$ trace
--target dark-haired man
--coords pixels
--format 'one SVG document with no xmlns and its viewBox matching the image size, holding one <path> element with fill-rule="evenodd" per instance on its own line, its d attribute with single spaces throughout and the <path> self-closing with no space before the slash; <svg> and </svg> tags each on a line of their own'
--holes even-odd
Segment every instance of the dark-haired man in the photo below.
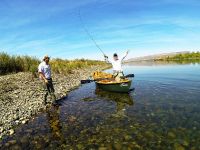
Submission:
<svg viewBox="0 0 200 150">
<path fill-rule="evenodd" d="M 125 59 L 129 52 L 128 50 L 125 55 L 121 58 L 120 59 L 116 53 L 113 54 L 113 60 L 109 60 L 108 58 L 109 57 L 105 55 L 105 57 L 104 55 L 106 61 L 112 64 L 113 70 L 113 74 L 116 80 L 119 81 L 121 77 L 122 77 L 124 76 L 122 67 L 122 63 L 124 59 Z"/>
</svg>

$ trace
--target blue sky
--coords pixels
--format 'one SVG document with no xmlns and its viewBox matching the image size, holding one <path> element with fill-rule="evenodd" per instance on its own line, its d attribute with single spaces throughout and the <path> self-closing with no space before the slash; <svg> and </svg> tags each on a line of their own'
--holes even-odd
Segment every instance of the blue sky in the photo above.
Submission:
<svg viewBox="0 0 200 150">
<path fill-rule="evenodd" d="M 79 9 L 85 25 L 96 41 L 109 57 L 115 52 L 122 54 L 127 50 L 131 50 L 128 58 L 154 54 L 186 50 L 195 51 L 200 50 L 200 0 L 108 0 L 34 0 L 1 0 L 0 3 L 0 50 L 12 54 L 25 54 L 39 57 L 40 59 L 43 55 L 48 54 L 52 57 L 59 57 L 69 59 L 80 58 L 103 59 L 101 52 L 95 46 L 84 31 L 83 26 L 78 15 Z"/>
</svg>

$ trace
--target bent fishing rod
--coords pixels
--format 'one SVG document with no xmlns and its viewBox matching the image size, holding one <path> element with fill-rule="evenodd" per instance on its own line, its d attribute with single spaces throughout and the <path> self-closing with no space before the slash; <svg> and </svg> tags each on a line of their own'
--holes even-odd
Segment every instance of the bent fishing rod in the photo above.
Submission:
<svg viewBox="0 0 200 150">
<path fill-rule="evenodd" d="M 104 56 L 106 56 L 102 49 L 101 48 L 97 43 L 93 37 L 90 33 L 88 29 L 86 27 L 83 21 L 80 11 L 80 8 L 79 11 L 78 15 L 83 28 L 86 33 L 90 39 L 94 44 L 101 52 Z"/>
</svg>

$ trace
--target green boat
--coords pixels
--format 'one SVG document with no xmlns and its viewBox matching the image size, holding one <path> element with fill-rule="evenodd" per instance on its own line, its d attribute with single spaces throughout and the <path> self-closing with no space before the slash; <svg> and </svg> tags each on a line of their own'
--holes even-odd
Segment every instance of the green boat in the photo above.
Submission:
<svg viewBox="0 0 200 150">
<path fill-rule="evenodd" d="M 130 90 L 132 80 L 127 79 L 119 82 L 111 81 L 110 82 L 108 81 L 102 80 L 104 81 L 96 81 L 96 85 L 98 89 L 99 88 L 106 91 L 113 92 L 128 93 Z"/>
</svg>

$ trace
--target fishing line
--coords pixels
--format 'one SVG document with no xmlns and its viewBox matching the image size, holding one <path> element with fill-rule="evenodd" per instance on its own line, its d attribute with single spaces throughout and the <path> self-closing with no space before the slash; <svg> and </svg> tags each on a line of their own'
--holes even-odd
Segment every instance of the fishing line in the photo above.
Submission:
<svg viewBox="0 0 200 150">
<path fill-rule="evenodd" d="M 78 13 L 79 11 L 78 15 L 83 28 L 86 33 L 90 39 L 94 44 L 102 53 L 104 56 L 105 54 L 101 48 L 97 43 L 93 37 L 90 33 L 88 29 L 86 27 L 81 16 L 80 9 L 79 9 Z"/>
</svg>

